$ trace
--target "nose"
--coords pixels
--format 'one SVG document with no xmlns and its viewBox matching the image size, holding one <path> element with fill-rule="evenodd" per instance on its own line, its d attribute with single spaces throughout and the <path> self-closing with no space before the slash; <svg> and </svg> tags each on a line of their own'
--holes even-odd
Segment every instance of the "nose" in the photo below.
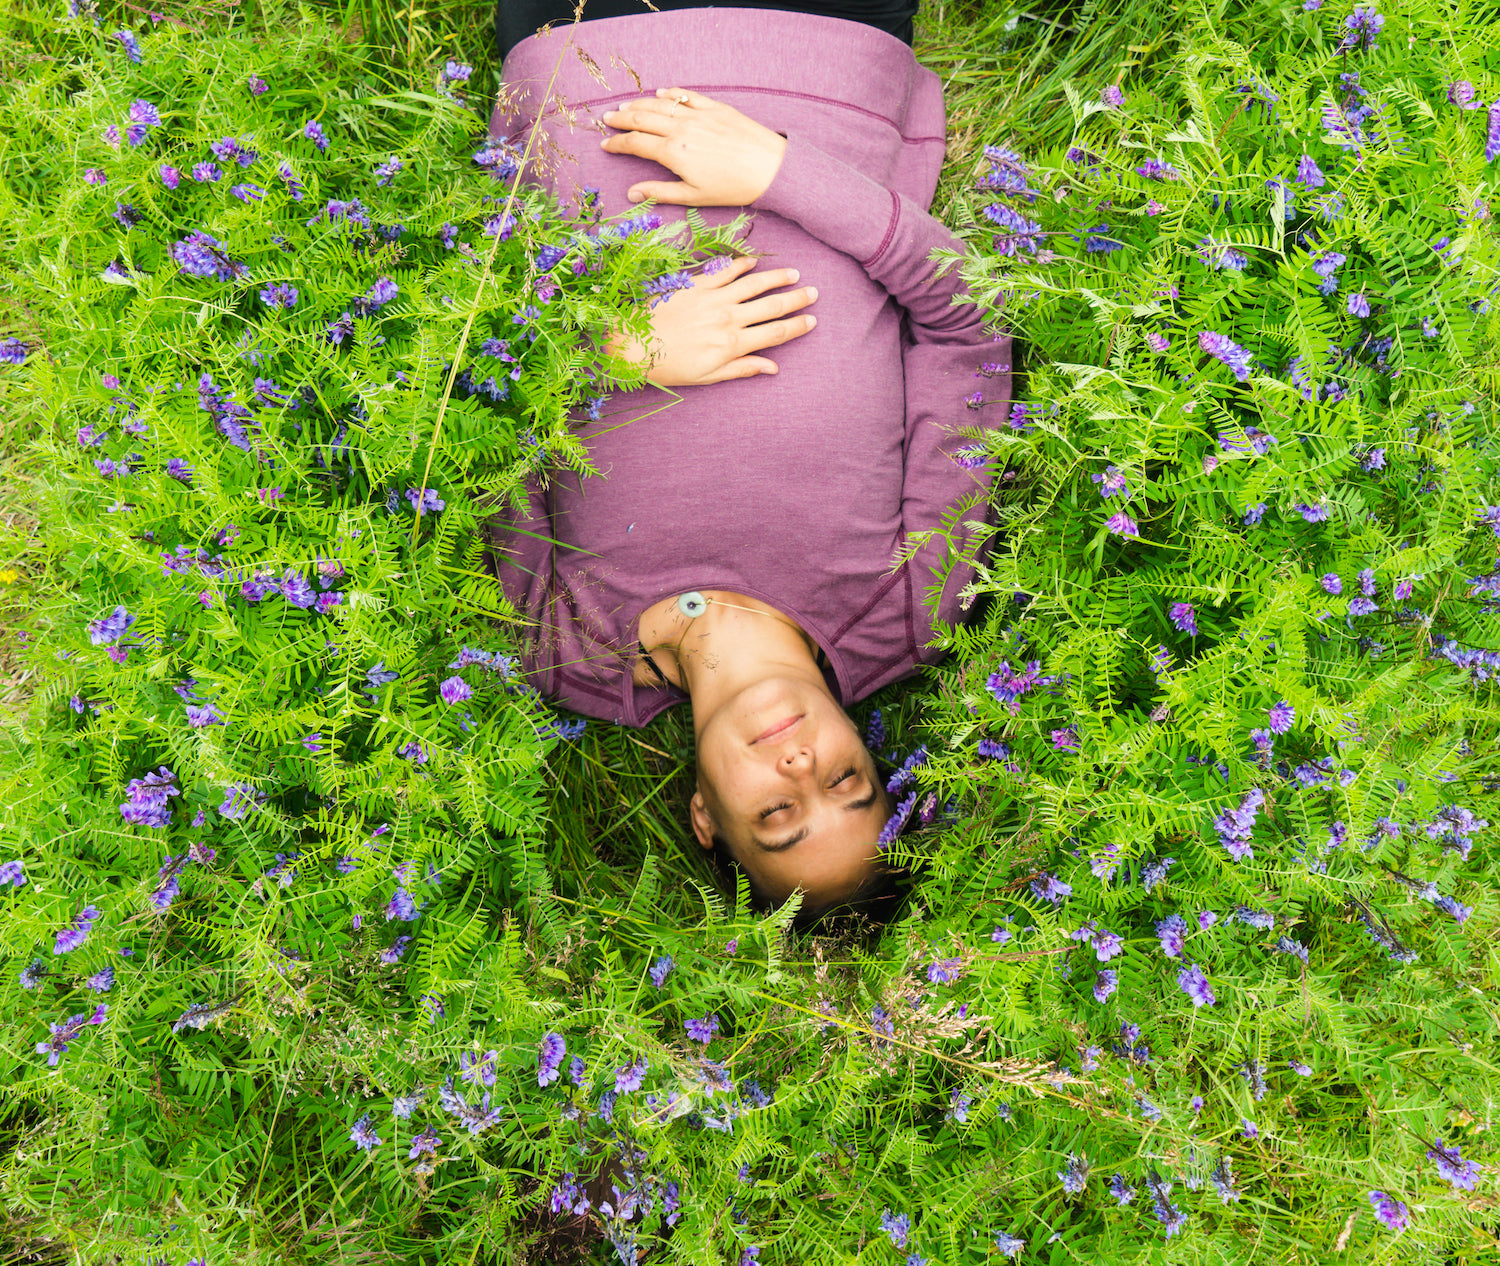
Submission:
<svg viewBox="0 0 1500 1266">
<path fill-rule="evenodd" d="M 813 763 L 813 751 L 809 744 L 804 744 L 784 752 L 778 759 L 779 766 L 786 772 L 793 773 L 801 773 L 810 769 Z"/>
</svg>

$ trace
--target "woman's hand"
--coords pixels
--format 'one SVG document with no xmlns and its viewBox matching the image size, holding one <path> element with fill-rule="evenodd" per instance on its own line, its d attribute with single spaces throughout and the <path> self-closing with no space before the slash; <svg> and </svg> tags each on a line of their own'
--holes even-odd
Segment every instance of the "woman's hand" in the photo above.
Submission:
<svg viewBox="0 0 1500 1266">
<path fill-rule="evenodd" d="M 675 172 L 680 182 L 644 181 L 629 190 L 632 202 L 650 198 L 662 203 L 701 207 L 749 205 L 766 192 L 779 169 L 786 146 L 785 137 L 753 121 L 729 105 L 686 89 L 658 89 L 655 98 L 639 98 L 601 116 L 606 124 L 621 131 L 600 143 L 608 152 L 648 158 Z M 685 96 L 688 102 L 680 106 L 676 100 Z"/>
<path fill-rule="evenodd" d="M 781 344 L 809 332 L 816 322 L 810 314 L 787 317 L 817 299 L 814 287 L 768 296 L 768 290 L 796 283 L 798 272 L 783 268 L 749 276 L 757 260 L 740 255 L 714 273 L 702 272 L 693 278 L 692 287 L 672 292 L 650 308 L 654 358 L 646 379 L 658 386 L 704 385 L 779 371 L 775 362 L 751 353 Z M 645 350 L 638 341 L 618 333 L 609 338 L 607 349 L 635 364 L 645 360 Z"/>
</svg>

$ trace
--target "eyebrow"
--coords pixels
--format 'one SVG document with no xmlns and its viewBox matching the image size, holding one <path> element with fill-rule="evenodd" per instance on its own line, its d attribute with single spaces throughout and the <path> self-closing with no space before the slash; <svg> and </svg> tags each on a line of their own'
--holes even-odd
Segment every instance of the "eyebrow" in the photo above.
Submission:
<svg viewBox="0 0 1500 1266">
<path fill-rule="evenodd" d="M 751 838 L 764 852 L 783 852 L 804 840 L 810 833 L 810 829 L 805 827 L 785 840 L 774 843 L 762 840 L 752 833 Z M 850 802 L 843 807 L 846 812 L 859 812 L 867 809 L 875 803 L 878 789 L 872 789 L 868 796 L 860 800 Z"/>
</svg>

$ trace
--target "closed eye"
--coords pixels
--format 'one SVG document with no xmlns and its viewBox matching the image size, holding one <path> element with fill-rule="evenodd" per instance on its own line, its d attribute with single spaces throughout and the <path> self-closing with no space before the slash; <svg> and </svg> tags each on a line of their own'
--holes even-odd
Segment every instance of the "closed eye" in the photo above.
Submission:
<svg viewBox="0 0 1500 1266">
<path fill-rule="evenodd" d="M 763 822 L 774 813 L 793 807 L 790 802 L 785 802 L 773 806 L 761 812 L 758 816 L 758 820 Z M 851 767 L 832 782 L 831 786 L 836 787 L 841 784 L 856 776 L 857 770 Z"/>
</svg>

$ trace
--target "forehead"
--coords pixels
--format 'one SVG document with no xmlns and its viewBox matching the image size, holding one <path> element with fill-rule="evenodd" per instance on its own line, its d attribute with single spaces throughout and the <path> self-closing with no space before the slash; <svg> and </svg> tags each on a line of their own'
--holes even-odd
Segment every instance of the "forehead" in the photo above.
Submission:
<svg viewBox="0 0 1500 1266">
<path fill-rule="evenodd" d="M 817 900 L 837 899 L 851 894 L 874 870 L 881 853 L 875 842 L 887 816 L 878 797 L 876 803 L 864 812 L 845 814 L 822 813 L 806 838 L 783 852 L 769 852 L 749 841 L 741 854 L 760 885 L 780 901 L 798 887 Z"/>
</svg>

